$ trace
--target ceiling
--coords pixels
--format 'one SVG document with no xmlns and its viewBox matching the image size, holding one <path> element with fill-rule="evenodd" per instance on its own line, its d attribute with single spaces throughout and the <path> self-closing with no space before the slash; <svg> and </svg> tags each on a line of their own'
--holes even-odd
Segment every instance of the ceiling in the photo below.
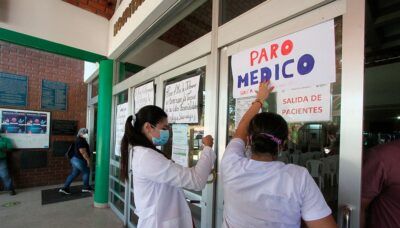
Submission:
<svg viewBox="0 0 400 228">
<path fill-rule="evenodd" d="M 400 0 L 366 0 L 365 29 L 365 66 L 369 67 L 391 63 L 400 61 Z M 187 44 L 201 36 L 207 33 L 211 30 L 211 0 L 205 4 L 160 37 L 159 39 L 177 47 L 181 47 Z M 115 10 L 116 6 L 122 0 L 62 0 L 78 7 L 109 19 L 111 18 Z M 254 3 L 248 6 L 242 1 L 234 0 L 225 0 L 224 21 L 228 21 L 233 17 L 244 12 L 265 0 L 253 0 Z"/>
<path fill-rule="evenodd" d="M 400 61 L 400 0 L 366 0 L 365 29 L 365 63 L 366 67 L 386 64 Z"/>
<path fill-rule="evenodd" d="M 78 7 L 96 14 L 106 18 L 110 20 L 114 13 L 118 1 L 116 0 L 63 0 L 63 1 L 74 5 Z"/>
</svg>

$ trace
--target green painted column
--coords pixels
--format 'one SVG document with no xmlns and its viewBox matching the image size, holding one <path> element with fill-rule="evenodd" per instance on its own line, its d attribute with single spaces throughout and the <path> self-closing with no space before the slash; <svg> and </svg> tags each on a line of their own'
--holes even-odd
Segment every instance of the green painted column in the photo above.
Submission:
<svg viewBox="0 0 400 228">
<path fill-rule="evenodd" d="M 113 68 L 113 60 L 100 60 L 99 75 L 99 80 L 97 124 L 97 139 L 96 158 L 95 181 L 94 206 L 102 208 L 108 206 L 109 178 L 110 154 L 111 121 L 112 99 L 112 90 Z"/>
</svg>

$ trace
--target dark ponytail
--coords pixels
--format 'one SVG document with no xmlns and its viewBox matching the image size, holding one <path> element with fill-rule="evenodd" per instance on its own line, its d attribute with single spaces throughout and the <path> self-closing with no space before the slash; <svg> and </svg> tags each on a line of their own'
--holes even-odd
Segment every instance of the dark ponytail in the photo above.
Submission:
<svg viewBox="0 0 400 228">
<path fill-rule="evenodd" d="M 248 134 L 250 138 L 250 143 L 252 152 L 261 154 L 268 153 L 274 156 L 277 156 L 278 146 L 283 147 L 283 145 L 288 136 L 288 126 L 286 122 L 283 117 L 274 113 L 264 112 L 256 115 L 251 121 L 248 128 Z"/>
<path fill-rule="evenodd" d="M 157 106 L 151 105 L 141 108 L 135 116 L 134 125 L 132 125 L 132 120 L 134 119 L 132 115 L 127 118 L 125 125 L 125 131 L 121 141 L 121 151 L 120 174 L 120 180 L 126 180 L 128 176 L 129 147 L 139 146 L 150 148 L 162 154 L 162 152 L 156 148 L 154 144 L 142 133 L 142 129 L 145 123 L 147 122 L 154 126 L 164 119 L 167 118 L 167 114 L 162 109 Z"/>
</svg>

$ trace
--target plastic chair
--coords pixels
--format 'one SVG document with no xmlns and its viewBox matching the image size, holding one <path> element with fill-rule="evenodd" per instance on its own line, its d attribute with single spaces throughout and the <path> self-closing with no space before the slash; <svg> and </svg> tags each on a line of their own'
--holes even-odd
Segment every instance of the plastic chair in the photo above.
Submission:
<svg viewBox="0 0 400 228">
<path fill-rule="evenodd" d="M 318 181 L 318 185 L 321 190 L 324 188 L 324 182 L 323 171 L 324 163 L 318 160 L 309 160 L 306 162 L 306 166 L 309 172 L 312 177 L 317 179 Z"/>
<path fill-rule="evenodd" d="M 298 153 L 294 153 L 290 155 L 289 158 L 290 163 L 298 165 L 299 163 L 300 155 Z"/>
<path fill-rule="evenodd" d="M 311 152 L 308 152 L 300 154 L 299 162 L 299 166 L 300 165 L 305 167 L 308 160 L 312 160 L 313 158 L 313 153 Z"/>
<path fill-rule="evenodd" d="M 277 159 L 277 160 L 285 163 L 286 164 L 290 163 L 289 162 L 289 160 L 287 156 L 279 156 Z"/>
<path fill-rule="evenodd" d="M 331 186 L 333 186 L 338 183 L 338 173 L 337 175 L 338 170 L 339 160 L 338 161 L 339 157 L 338 155 L 335 155 L 324 158 L 321 158 L 320 161 L 323 162 L 324 166 L 323 171 L 323 176 L 328 176 L 330 181 Z M 335 184 L 334 182 L 335 180 Z"/>
</svg>

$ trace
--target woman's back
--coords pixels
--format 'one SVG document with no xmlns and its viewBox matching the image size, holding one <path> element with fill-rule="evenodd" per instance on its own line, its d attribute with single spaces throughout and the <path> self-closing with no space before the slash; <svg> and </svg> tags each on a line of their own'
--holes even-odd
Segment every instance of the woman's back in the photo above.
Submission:
<svg viewBox="0 0 400 228">
<path fill-rule="evenodd" d="M 266 162 L 249 159 L 244 156 L 245 145 L 242 140 L 236 138 L 230 142 L 224 154 L 221 167 L 224 190 L 224 223 L 225 227 L 300 227 L 301 217 L 305 220 L 313 220 L 328 216 L 331 212 L 316 184 L 305 168 L 291 164 L 287 165 L 281 162 L 277 161 Z"/>
</svg>

